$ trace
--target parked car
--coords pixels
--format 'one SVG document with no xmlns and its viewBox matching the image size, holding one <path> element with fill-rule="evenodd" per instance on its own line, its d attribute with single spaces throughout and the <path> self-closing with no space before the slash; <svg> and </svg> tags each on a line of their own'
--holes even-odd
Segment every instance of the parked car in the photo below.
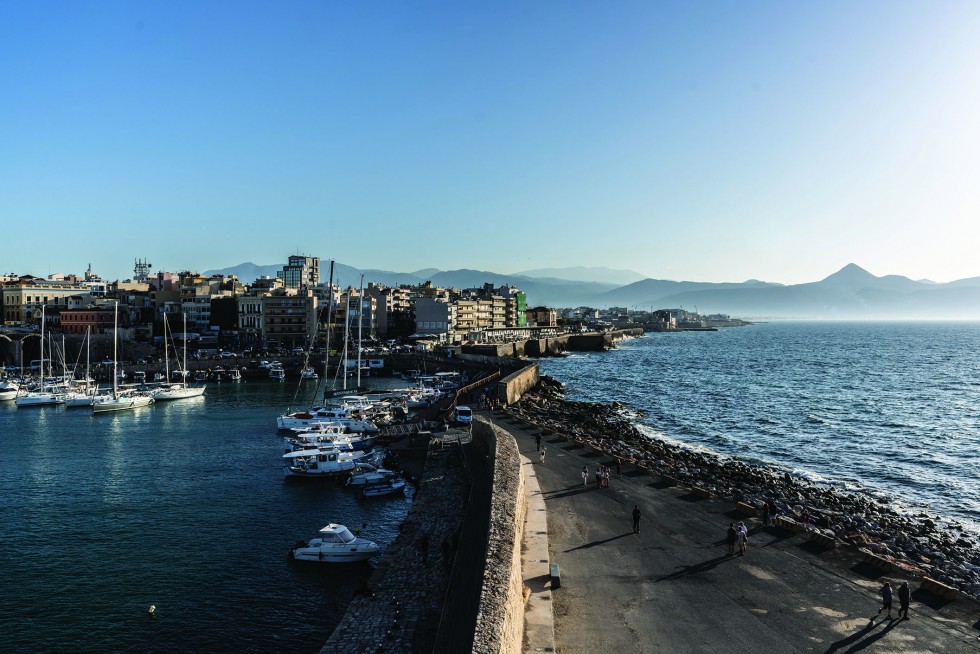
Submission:
<svg viewBox="0 0 980 654">
<path fill-rule="evenodd" d="M 235 358 L 236 354 L 233 352 L 221 352 L 219 356 L 221 357 L 219 358 Z"/>
</svg>

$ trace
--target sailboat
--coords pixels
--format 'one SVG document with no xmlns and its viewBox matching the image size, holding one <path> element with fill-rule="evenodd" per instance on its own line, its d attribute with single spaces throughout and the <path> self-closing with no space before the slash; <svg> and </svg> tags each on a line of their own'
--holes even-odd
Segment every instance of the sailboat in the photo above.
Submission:
<svg viewBox="0 0 980 654">
<path fill-rule="evenodd" d="M 79 407 L 92 406 L 96 393 L 96 387 L 89 375 L 90 365 L 90 348 L 91 332 L 89 327 L 86 333 L 86 358 L 85 379 L 81 382 L 75 382 L 73 389 L 68 391 L 65 396 L 65 407 Z"/>
<path fill-rule="evenodd" d="M 38 391 L 30 391 L 15 398 L 15 403 L 16 407 L 27 406 L 55 405 L 63 403 L 64 399 L 64 395 L 48 389 L 46 379 L 44 367 L 44 338 L 45 316 L 45 305 L 42 304 L 41 326 L 40 349 L 40 386 Z"/>
<path fill-rule="evenodd" d="M 114 306 L 113 351 L 113 387 L 111 396 L 102 395 L 95 398 L 92 405 L 94 413 L 103 413 L 130 410 L 154 403 L 154 398 L 150 396 L 133 392 L 120 393 L 118 388 L 119 382 L 119 377 L 117 373 L 118 361 L 118 302 Z"/>
<path fill-rule="evenodd" d="M 184 372 L 183 381 L 176 383 L 164 385 L 153 393 L 153 397 L 157 400 L 173 400 L 199 397 L 203 395 L 206 387 L 204 385 L 200 386 L 189 386 L 186 381 L 186 346 L 187 342 L 186 333 L 186 313 L 184 316 L 184 359 L 182 365 Z M 166 314 L 164 316 L 164 338 L 165 360 L 166 378 L 170 379 L 169 358 L 169 346 L 167 343 L 167 336 L 168 324 Z"/>
</svg>

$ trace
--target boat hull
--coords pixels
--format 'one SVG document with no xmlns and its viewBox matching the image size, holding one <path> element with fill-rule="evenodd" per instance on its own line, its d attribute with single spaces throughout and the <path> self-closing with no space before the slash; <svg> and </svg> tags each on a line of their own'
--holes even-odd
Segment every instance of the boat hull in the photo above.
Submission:
<svg viewBox="0 0 980 654">
<path fill-rule="evenodd" d="M 122 398 L 106 400 L 96 400 L 92 406 L 94 414 L 109 413 L 130 410 L 147 406 L 153 403 L 153 398 L 149 397 L 134 397 L 132 398 Z"/>
</svg>

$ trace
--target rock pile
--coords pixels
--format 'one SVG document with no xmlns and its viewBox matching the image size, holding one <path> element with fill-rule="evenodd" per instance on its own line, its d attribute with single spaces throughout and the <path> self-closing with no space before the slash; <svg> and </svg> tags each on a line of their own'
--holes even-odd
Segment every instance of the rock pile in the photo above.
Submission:
<svg viewBox="0 0 980 654">
<path fill-rule="evenodd" d="M 855 546 L 890 561 L 894 566 L 916 576 L 926 576 L 959 589 L 980 600 L 980 549 L 974 536 L 955 523 L 939 527 L 939 521 L 925 514 L 904 515 L 861 493 L 853 493 L 791 477 L 785 471 L 773 466 L 752 464 L 715 454 L 694 450 L 644 434 L 633 423 L 625 407 L 617 402 L 607 405 L 565 401 L 561 383 L 543 375 L 540 384 L 509 409 L 513 414 L 549 433 L 576 441 L 643 469 L 674 478 L 685 484 L 695 485 L 727 500 L 746 503 L 760 509 L 766 501 L 780 514 L 797 520 L 806 509 L 813 527 L 825 535 Z"/>
</svg>

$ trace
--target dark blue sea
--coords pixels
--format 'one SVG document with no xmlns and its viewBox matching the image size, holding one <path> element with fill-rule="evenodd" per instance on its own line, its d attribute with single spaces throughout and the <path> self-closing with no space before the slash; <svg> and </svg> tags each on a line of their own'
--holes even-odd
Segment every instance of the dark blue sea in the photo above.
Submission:
<svg viewBox="0 0 980 654">
<path fill-rule="evenodd" d="M 365 527 L 361 534 L 385 546 L 392 543 L 409 505 L 405 497 L 364 500 L 332 481 L 284 480 L 280 463 L 283 446 L 274 418 L 294 401 L 295 383 L 246 382 L 209 385 L 205 398 L 161 403 L 134 412 L 93 416 L 90 409 L 16 408 L 12 402 L 0 403 L 0 652 L 317 652 L 372 569 L 369 563 L 338 567 L 298 564 L 287 559 L 288 548 L 330 522 Z M 156 605 L 156 615 L 148 617 L 148 606 Z"/>
<path fill-rule="evenodd" d="M 720 453 L 777 465 L 817 481 L 871 493 L 902 511 L 924 510 L 977 528 L 980 524 L 980 323 L 815 323 L 780 322 L 710 332 L 656 333 L 621 344 L 615 351 L 541 360 L 542 371 L 567 384 L 568 399 L 607 403 L 616 400 L 643 414 L 637 420 L 657 436 Z"/>
</svg>

